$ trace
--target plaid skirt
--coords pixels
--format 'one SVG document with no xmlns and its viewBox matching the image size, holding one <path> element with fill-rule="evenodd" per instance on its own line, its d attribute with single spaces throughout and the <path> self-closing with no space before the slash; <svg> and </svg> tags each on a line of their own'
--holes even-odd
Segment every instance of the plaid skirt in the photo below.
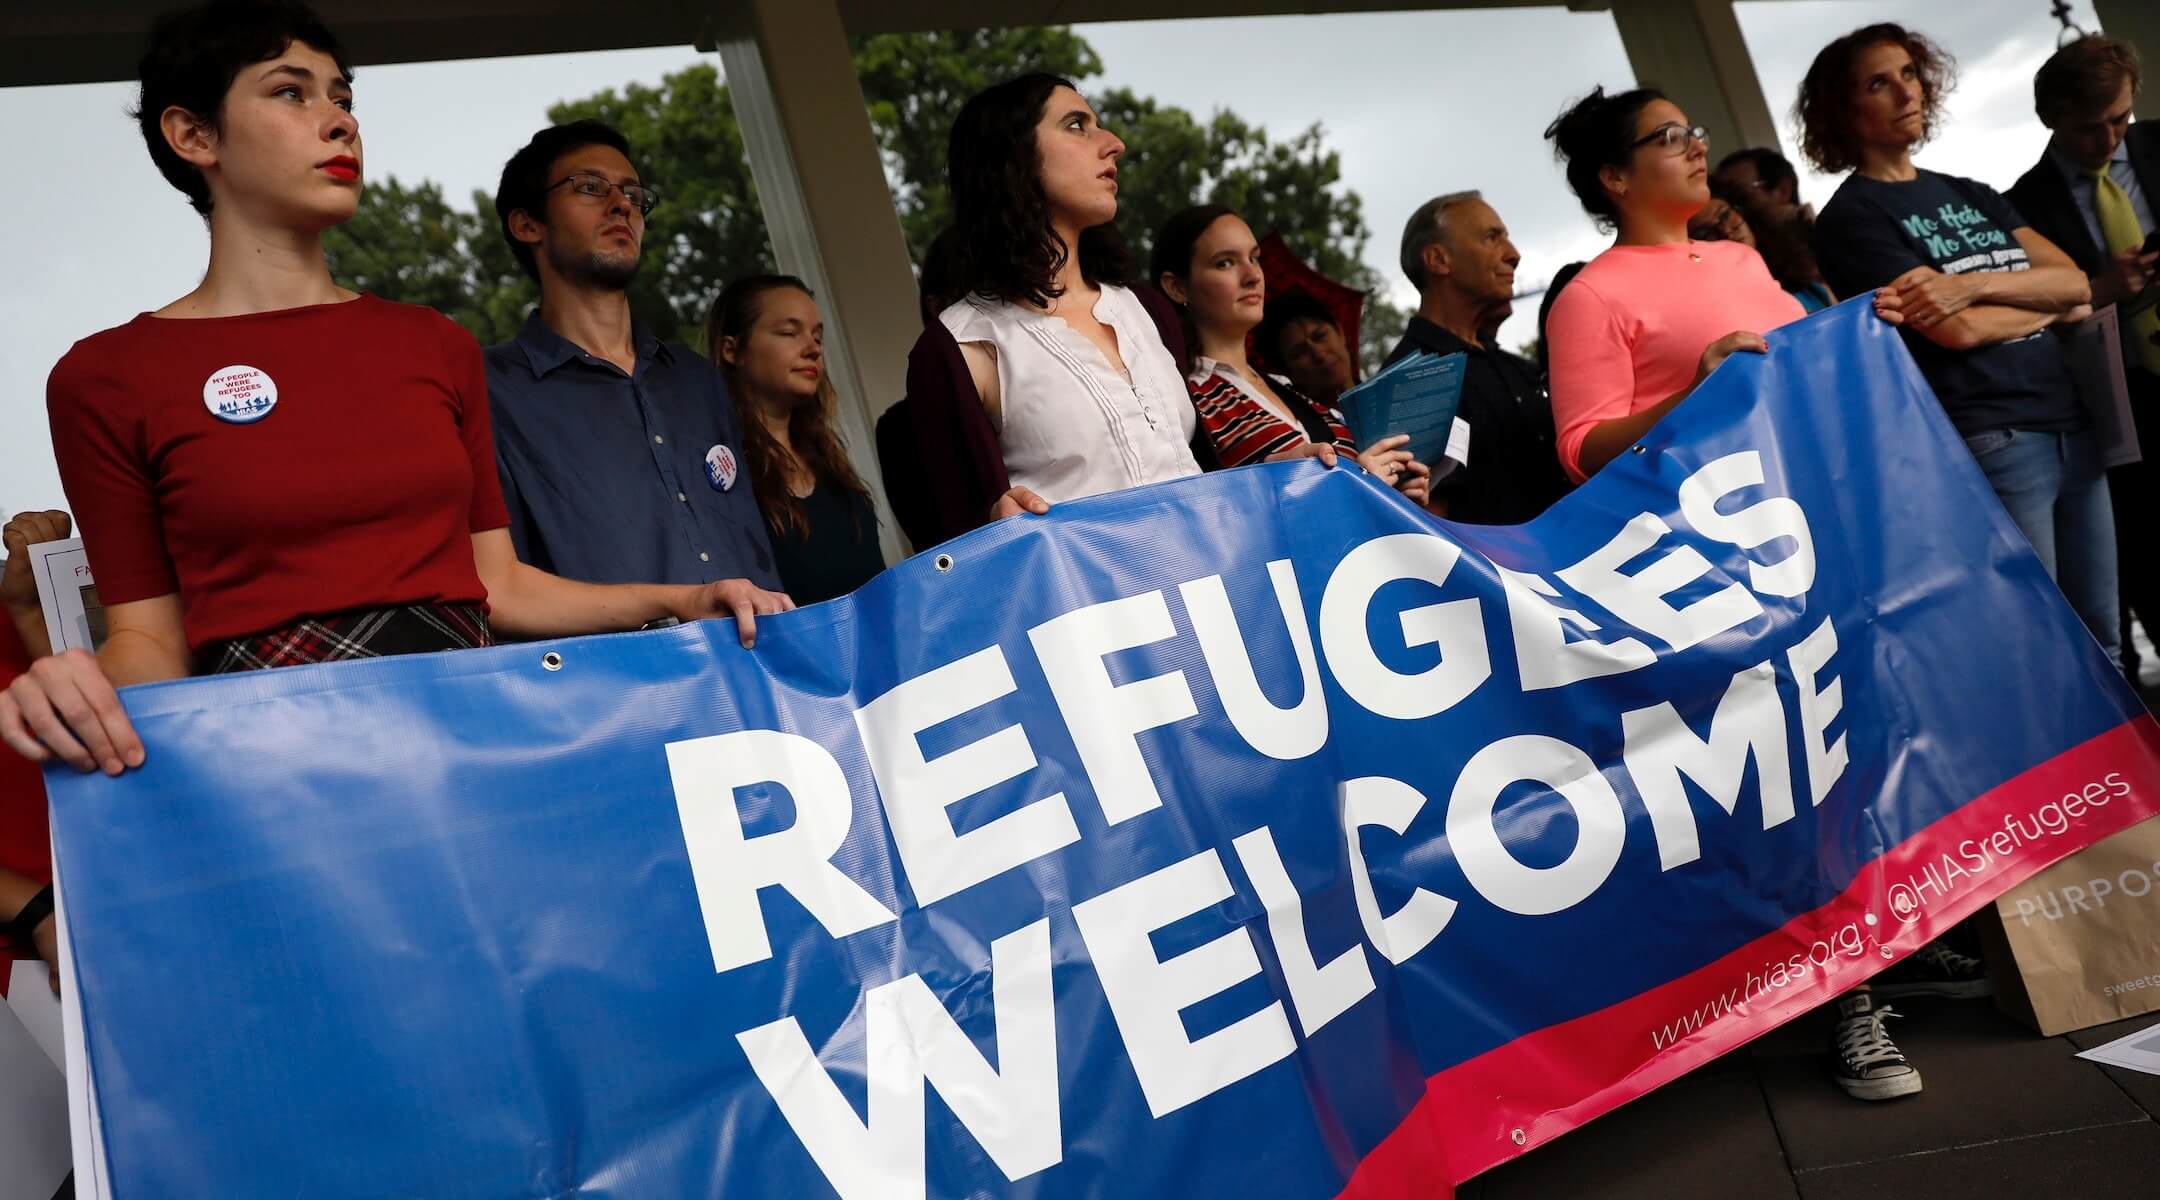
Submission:
<svg viewBox="0 0 2160 1200">
<path fill-rule="evenodd" d="M 202 651 L 200 674 L 217 674 L 327 662 L 490 646 L 494 643 L 483 606 L 464 604 L 418 604 L 381 608 L 358 609 L 303 619 L 283 628 L 211 644 Z"/>
</svg>

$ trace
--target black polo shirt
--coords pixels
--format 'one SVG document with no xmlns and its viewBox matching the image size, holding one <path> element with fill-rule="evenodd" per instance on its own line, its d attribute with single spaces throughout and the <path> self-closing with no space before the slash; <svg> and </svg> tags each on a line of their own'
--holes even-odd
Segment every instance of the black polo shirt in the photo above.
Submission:
<svg viewBox="0 0 2160 1200">
<path fill-rule="evenodd" d="M 1430 321 L 1414 315 L 1387 361 L 1391 363 L 1420 350 L 1441 354 L 1465 353 L 1466 369 L 1458 416 L 1470 426 L 1469 462 L 1433 485 L 1433 496 L 1447 500 L 1448 519 L 1479 524 L 1514 525 L 1533 519 L 1572 488 L 1557 458 L 1553 415 L 1543 372 L 1531 361 L 1499 349 L 1474 346 Z"/>
</svg>

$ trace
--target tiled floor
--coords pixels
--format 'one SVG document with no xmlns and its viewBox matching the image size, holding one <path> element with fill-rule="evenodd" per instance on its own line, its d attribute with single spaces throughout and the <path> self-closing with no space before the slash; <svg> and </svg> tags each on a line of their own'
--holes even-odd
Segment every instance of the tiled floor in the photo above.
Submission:
<svg viewBox="0 0 2160 1200">
<path fill-rule="evenodd" d="M 1849 1100 L 1826 1073 L 1829 1014 L 1813 1014 L 1458 1189 L 1464 1200 L 1558 1200 L 1566 1197 L 1745 1200 L 1802 1200 L 2031 1198 L 2068 1200 L 2149 1194 L 2160 1181 L 2160 1077 L 2107 1068 L 2072 1057 L 2076 1052 L 2160 1022 L 2159 1014 L 2055 1038 L 2041 1038 L 1997 1013 L 1988 1002 L 1945 1003 L 1901 1002 L 1911 1018 L 1893 1023 L 1892 1034 L 1924 1076 L 1925 1091 L 1901 1100 L 1872 1104 Z"/>
</svg>

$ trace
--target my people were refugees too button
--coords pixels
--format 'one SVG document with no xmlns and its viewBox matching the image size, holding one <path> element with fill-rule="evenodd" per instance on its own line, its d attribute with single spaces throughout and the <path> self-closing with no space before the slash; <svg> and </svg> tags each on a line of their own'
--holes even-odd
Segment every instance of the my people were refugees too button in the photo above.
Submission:
<svg viewBox="0 0 2160 1200">
<path fill-rule="evenodd" d="M 253 423 L 268 415 L 278 401 L 277 387 L 269 375 L 255 367 L 234 364 L 213 373 L 203 385 L 203 400 L 209 412 L 220 420 L 237 424 Z"/>
</svg>

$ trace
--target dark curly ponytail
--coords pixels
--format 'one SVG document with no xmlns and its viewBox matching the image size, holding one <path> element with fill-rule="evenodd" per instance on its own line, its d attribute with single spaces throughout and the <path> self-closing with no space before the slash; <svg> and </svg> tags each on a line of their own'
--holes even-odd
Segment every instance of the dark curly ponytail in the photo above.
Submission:
<svg viewBox="0 0 2160 1200">
<path fill-rule="evenodd" d="M 1610 231 L 1617 227 L 1619 211 L 1599 176 L 1604 166 L 1625 167 L 1631 159 L 1637 119 L 1648 104 L 1668 98 L 1654 88 L 1641 88 L 1609 95 L 1600 86 L 1565 110 L 1546 129 L 1543 136 L 1553 144 L 1556 158 L 1563 163 L 1568 183 L 1586 212 L 1594 218 L 1600 229 Z"/>
</svg>

